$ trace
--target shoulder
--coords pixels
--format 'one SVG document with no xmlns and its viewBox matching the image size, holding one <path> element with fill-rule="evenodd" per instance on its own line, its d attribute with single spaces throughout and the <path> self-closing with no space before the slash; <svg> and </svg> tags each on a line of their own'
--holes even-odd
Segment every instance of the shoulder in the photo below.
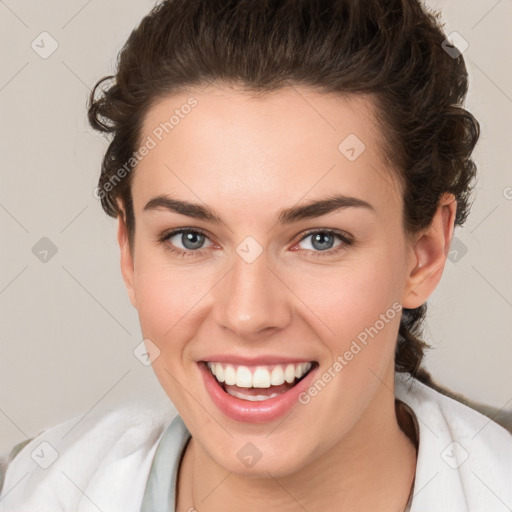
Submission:
<svg viewBox="0 0 512 512">
<path fill-rule="evenodd" d="M 438 391 L 416 379 L 398 373 L 395 382 L 395 393 L 397 398 L 407 404 L 416 416 L 419 432 L 419 444 L 415 488 L 417 509 L 437 507 L 442 503 L 450 504 L 450 510 L 479 510 L 508 511 L 512 505 L 512 434 L 490 418 L 465 404 Z"/>
<path fill-rule="evenodd" d="M 141 499 L 155 450 L 164 431 L 176 415 L 176 411 L 168 399 L 154 399 L 143 403 L 128 403 L 115 408 L 96 409 L 48 428 L 38 435 L 15 446 L 3 461 L 4 482 L 0 486 L 0 510 L 36 510 L 40 511 L 81 510 L 80 503 L 91 499 L 103 510 L 132 510 L 137 499 Z M 107 494 L 118 494 L 119 508 L 113 508 Z M 114 492 L 124 484 L 123 492 Z"/>
<path fill-rule="evenodd" d="M 481 406 L 478 411 L 475 405 L 460 395 L 446 391 L 438 385 L 430 386 L 416 379 L 404 374 L 397 374 L 395 380 L 397 398 L 401 399 L 417 412 L 428 417 L 430 423 L 435 426 L 439 426 L 440 430 L 450 425 L 453 436 L 461 438 L 469 436 L 476 442 L 487 441 L 489 436 L 503 444 L 505 448 L 512 448 L 512 433 L 492 419 L 489 415 L 484 414 L 480 411 L 487 407 Z"/>
</svg>

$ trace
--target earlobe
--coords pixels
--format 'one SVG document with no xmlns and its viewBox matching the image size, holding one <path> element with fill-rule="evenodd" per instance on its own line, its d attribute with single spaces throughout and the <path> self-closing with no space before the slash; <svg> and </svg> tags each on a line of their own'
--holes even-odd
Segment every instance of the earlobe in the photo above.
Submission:
<svg viewBox="0 0 512 512">
<path fill-rule="evenodd" d="M 134 288 L 134 264 L 129 242 L 127 229 L 123 209 L 118 217 L 118 232 L 117 236 L 120 249 L 120 260 L 122 276 L 126 286 L 131 303 L 136 309 L 137 306 Z"/>
<path fill-rule="evenodd" d="M 435 289 L 441 279 L 453 234 L 457 202 L 453 194 L 445 193 L 441 198 L 435 214 L 429 227 L 419 233 L 410 249 L 411 261 L 409 273 L 407 279 L 402 302 L 403 308 L 414 309 L 424 304 Z"/>
</svg>

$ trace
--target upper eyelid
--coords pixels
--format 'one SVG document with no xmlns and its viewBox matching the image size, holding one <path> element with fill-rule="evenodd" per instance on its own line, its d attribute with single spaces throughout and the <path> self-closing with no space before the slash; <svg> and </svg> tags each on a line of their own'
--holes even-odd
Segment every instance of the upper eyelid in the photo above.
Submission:
<svg viewBox="0 0 512 512">
<path fill-rule="evenodd" d="M 317 233 L 331 233 L 342 238 L 346 238 L 347 239 L 352 240 L 353 237 L 349 233 L 339 229 L 329 228 L 314 228 L 310 229 L 305 231 L 307 232 L 302 233 L 298 241 L 302 241 L 305 237 L 310 236 Z"/>
</svg>

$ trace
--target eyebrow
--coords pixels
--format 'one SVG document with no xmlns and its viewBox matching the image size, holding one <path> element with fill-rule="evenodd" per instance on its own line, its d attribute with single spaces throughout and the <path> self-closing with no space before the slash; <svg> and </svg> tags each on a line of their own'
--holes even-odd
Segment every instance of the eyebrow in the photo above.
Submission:
<svg viewBox="0 0 512 512">
<path fill-rule="evenodd" d="M 277 218 L 277 224 L 290 224 L 302 220 L 313 219 L 341 209 L 352 208 L 362 208 L 375 213 L 375 208 L 369 203 L 359 198 L 342 195 L 336 195 L 323 199 L 315 200 L 299 206 L 296 206 L 281 210 Z M 167 195 L 160 195 L 151 199 L 145 206 L 143 211 L 149 211 L 163 209 L 183 215 L 217 224 L 222 223 L 222 219 L 210 208 L 199 204 L 175 199 Z"/>
</svg>

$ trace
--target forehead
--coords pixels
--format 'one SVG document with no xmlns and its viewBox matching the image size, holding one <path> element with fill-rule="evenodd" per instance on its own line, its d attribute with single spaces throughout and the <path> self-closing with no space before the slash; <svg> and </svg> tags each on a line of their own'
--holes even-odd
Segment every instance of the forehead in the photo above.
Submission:
<svg viewBox="0 0 512 512">
<path fill-rule="evenodd" d="M 371 97 L 356 95 L 345 96 L 320 92 L 304 87 L 289 87 L 257 96 L 225 86 L 185 92 L 164 98 L 155 103 L 147 113 L 139 141 L 151 148 L 137 165 L 132 184 L 135 207 L 142 210 L 142 202 L 157 194 L 168 193 L 192 201 L 200 200 L 212 205 L 221 200 L 229 201 L 234 210 L 248 204 L 254 204 L 256 208 L 278 208 L 284 202 L 297 202 L 307 194 L 310 198 L 338 192 L 386 205 L 391 196 L 399 195 L 397 182 L 383 154 L 382 135 L 376 120 L 376 111 Z"/>
</svg>

